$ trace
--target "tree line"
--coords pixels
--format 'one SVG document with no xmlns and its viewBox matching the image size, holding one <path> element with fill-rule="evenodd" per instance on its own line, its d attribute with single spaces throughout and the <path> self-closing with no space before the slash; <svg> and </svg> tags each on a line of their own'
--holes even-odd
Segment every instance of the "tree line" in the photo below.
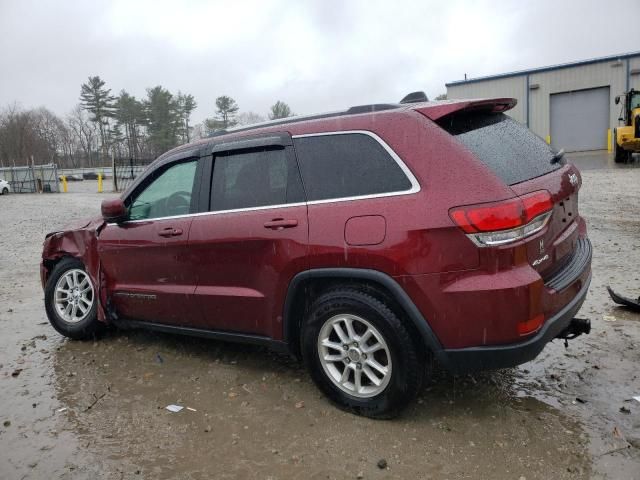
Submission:
<svg viewBox="0 0 640 480">
<path fill-rule="evenodd" d="M 33 109 L 24 109 L 16 104 L 10 105 L 0 111 L 0 167 L 55 163 L 61 168 L 93 167 L 110 165 L 112 155 L 118 158 L 149 159 L 154 158 L 176 146 L 198 139 L 237 125 L 246 125 L 267 121 L 266 117 L 251 111 L 241 112 L 236 101 L 225 94 L 215 99 L 215 115 L 196 125 L 191 125 L 191 115 L 198 105 L 193 95 L 180 92 L 174 94 L 161 86 L 146 89 L 146 98 L 139 99 L 124 90 L 115 96 L 99 76 L 91 76 L 80 88 L 79 103 L 63 119 L 44 107 Z M 278 100 L 270 109 L 268 119 L 285 118 L 294 115 L 286 103 Z"/>
</svg>

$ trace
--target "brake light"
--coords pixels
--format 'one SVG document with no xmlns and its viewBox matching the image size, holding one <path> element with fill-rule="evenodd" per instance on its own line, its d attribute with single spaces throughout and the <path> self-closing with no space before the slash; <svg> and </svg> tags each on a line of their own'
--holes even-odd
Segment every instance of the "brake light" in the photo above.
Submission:
<svg viewBox="0 0 640 480">
<path fill-rule="evenodd" d="M 546 224 L 553 208 L 553 204 L 550 193 L 546 190 L 542 190 L 504 201 L 457 207 L 451 209 L 449 213 L 452 219 L 474 242 L 480 246 L 498 245 L 519 240 L 535 233 L 543 228 Z"/>
<path fill-rule="evenodd" d="M 545 190 L 536 192 L 520 197 L 523 203 L 526 217 L 526 221 L 527 223 L 543 213 L 550 211 L 553 207 L 551 197 L 548 191 Z"/>
</svg>

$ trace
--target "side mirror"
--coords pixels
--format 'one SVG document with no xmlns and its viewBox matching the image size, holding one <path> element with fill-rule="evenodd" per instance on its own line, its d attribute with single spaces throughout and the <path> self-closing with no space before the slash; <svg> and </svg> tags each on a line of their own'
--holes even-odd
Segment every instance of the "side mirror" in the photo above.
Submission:
<svg viewBox="0 0 640 480">
<path fill-rule="evenodd" d="M 615 98 L 615 103 L 616 105 L 620 103 L 620 98 L 621 97 L 617 96 Z"/>
<path fill-rule="evenodd" d="M 113 222 L 117 223 L 125 219 L 126 213 L 126 209 L 123 201 L 119 198 L 116 199 L 104 200 L 101 205 L 101 211 L 103 219 L 107 222 Z"/>
</svg>

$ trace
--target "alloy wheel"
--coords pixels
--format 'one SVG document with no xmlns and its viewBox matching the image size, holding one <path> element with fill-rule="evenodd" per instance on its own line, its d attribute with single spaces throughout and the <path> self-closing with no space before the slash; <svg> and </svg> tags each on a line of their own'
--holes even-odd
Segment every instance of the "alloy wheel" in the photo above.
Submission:
<svg viewBox="0 0 640 480">
<path fill-rule="evenodd" d="M 388 385 L 392 372 L 392 364 L 390 351 L 386 341 L 378 329 L 365 319 L 355 315 L 347 314 L 339 314 L 328 319 L 324 324 L 319 333 L 317 346 L 320 361 L 325 372 L 334 385 L 346 393 L 359 398 L 369 398 L 380 394 Z"/>
<path fill-rule="evenodd" d="M 95 296 L 92 283 L 87 273 L 80 269 L 72 269 L 65 272 L 58 280 L 55 287 L 54 301 L 56 310 L 61 319 L 68 323 L 77 323 L 85 319 L 89 314 L 92 308 Z"/>
</svg>

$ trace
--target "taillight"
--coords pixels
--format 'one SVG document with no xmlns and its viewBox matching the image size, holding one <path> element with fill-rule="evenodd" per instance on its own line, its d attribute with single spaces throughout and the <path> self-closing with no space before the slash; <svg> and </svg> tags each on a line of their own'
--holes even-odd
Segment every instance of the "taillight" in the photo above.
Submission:
<svg viewBox="0 0 640 480">
<path fill-rule="evenodd" d="M 553 205 L 550 194 L 547 190 L 542 190 L 504 201 L 480 204 L 452 208 L 449 212 L 451 218 L 477 245 L 482 246 L 498 245 L 516 241 L 540 231 L 546 224 L 550 216 Z"/>
<path fill-rule="evenodd" d="M 550 211 L 553 207 L 550 193 L 545 190 L 541 191 L 535 192 L 520 197 L 523 203 L 526 217 L 526 221 L 527 223 L 540 215 Z"/>
<path fill-rule="evenodd" d="M 544 315 L 540 314 L 528 320 L 521 322 L 519 322 L 517 326 L 518 334 L 522 336 L 531 334 L 537 331 L 541 327 L 544 322 Z"/>
</svg>

